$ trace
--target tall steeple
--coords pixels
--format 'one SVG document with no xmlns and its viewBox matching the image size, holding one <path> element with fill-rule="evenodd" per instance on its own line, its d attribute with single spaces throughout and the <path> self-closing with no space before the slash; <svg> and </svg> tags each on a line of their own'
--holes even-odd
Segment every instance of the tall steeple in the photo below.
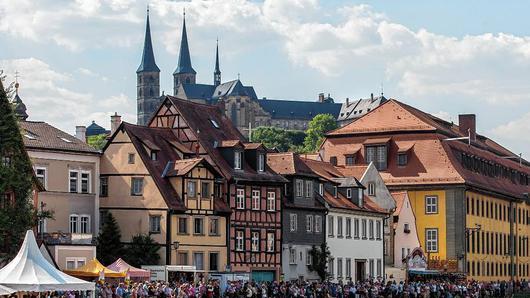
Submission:
<svg viewBox="0 0 530 298">
<path fill-rule="evenodd" d="M 155 62 L 150 30 L 149 9 L 147 7 L 147 15 L 145 36 L 143 53 L 141 63 L 137 70 L 137 123 L 140 125 L 146 125 L 152 114 L 158 106 L 160 101 L 160 70 Z"/>
<path fill-rule="evenodd" d="M 196 80 L 196 72 L 193 68 L 191 62 L 190 53 L 188 43 L 186 26 L 185 19 L 185 10 L 183 13 L 183 24 L 182 33 L 178 63 L 177 67 L 173 74 L 174 78 L 174 93 L 176 96 L 178 87 L 181 84 L 195 84 Z"/>
<path fill-rule="evenodd" d="M 145 36 L 143 53 L 141 63 L 137 69 L 137 73 L 145 71 L 156 72 L 160 72 L 160 70 L 156 64 L 153 49 L 151 37 L 150 27 L 149 12 L 149 8 L 147 8 L 147 16 Z"/>
<path fill-rule="evenodd" d="M 19 96 L 19 94 L 18 71 L 16 75 L 15 92 L 15 96 L 13 100 L 14 110 L 15 114 L 17 118 L 23 121 L 25 121 L 29 116 L 27 113 L 27 109 L 25 105 Z"/>
<path fill-rule="evenodd" d="M 214 86 L 217 86 L 221 84 L 221 73 L 219 65 L 219 58 L 218 41 L 217 39 L 216 48 L 216 57 L 214 75 Z"/>
</svg>

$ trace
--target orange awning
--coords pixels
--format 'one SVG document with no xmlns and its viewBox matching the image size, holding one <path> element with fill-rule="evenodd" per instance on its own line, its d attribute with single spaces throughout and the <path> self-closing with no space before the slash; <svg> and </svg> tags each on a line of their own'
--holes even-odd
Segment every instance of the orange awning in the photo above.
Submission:
<svg viewBox="0 0 530 298">
<path fill-rule="evenodd" d="M 127 276 L 125 272 L 117 272 L 109 269 L 102 265 L 98 260 L 94 258 L 88 262 L 84 266 L 71 270 L 64 270 L 64 272 L 68 274 L 73 276 L 84 277 L 99 277 L 102 270 L 105 277 L 112 278 L 118 278 Z"/>
</svg>

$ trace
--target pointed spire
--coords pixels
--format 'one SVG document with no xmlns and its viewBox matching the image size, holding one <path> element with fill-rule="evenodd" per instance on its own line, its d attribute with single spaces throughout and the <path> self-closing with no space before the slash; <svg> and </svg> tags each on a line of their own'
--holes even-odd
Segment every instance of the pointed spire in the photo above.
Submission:
<svg viewBox="0 0 530 298">
<path fill-rule="evenodd" d="M 221 73 L 219 65 L 219 57 L 218 40 L 217 38 L 216 45 L 216 57 L 214 75 L 214 86 L 217 86 L 221 84 Z"/>
<path fill-rule="evenodd" d="M 183 22 L 182 37 L 180 46 L 180 50 L 178 62 L 178 65 L 176 69 L 173 74 L 182 74 L 187 73 L 196 74 L 196 71 L 192 68 L 190 55 L 188 43 L 186 27 L 185 18 L 185 9 L 184 7 L 183 16 Z"/>
<path fill-rule="evenodd" d="M 142 72 L 160 72 L 160 70 L 156 64 L 154 55 L 153 50 L 150 28 L 149 13 L 149 7 L 147 7 L 147 13 L 146 30 L 145 35 L 144 46 L 141 63 L 137 70 L 137 73 Z"/>
<path fill-rule="evenodd" d="M 25 121 L 29 116 L 27 113 L 27 109 L 25 105 L 20 97 L 18 92 L 20 84 L 18 82 L 18 72 L 16 72 L 15 79 L 16 77 L 15 90 L 15 96 L 13 100 L 14 110 L 15 113 L 17 117 L 18 118 Z"/>
</svg>

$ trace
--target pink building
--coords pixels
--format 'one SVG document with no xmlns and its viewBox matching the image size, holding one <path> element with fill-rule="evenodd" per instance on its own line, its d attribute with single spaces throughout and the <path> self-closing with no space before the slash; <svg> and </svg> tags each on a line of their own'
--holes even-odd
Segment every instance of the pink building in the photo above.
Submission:
<svg viewBox="0 0 530 298">
<path fill-rule="evenodd" d="M 404 268 L 403 260 L 416 248 L 420 246 L 419 240 L 415 223 L 416 221 L 415 216 L 408 197 L 407 192 L 394 192 L 392 195 L 396 202 L 396 208 L 393 217 L 393 225 L 395 233 L 394 244 L 394 267 L 399 268 Z"/>
</svg>

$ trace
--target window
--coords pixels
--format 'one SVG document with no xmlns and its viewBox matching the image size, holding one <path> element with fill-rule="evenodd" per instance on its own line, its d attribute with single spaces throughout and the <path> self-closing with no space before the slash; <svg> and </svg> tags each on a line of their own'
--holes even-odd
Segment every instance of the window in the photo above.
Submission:
<svg viewBox="0 0 530 298">
<path fill-rule="evenodd" d="M 328 218 L 328 235 L 329 237 L 333 237 L 334 235 L 334 217 L 331 215 L 329 215 Z"/>
<path fill-rule="evenodd" d="M 69 224 L 70 222 L 70 233 L 78 233 L 79 231 L 79 226 L 78 228 L 79 222 L 79 216 L 75 214 L 71 214 L 73 215 L 70 215 Z"/>
<path fill-rule="evenodd" d="M 361 223 L 361 227 L 362 237 L 363 239 L 367 239 L 367 221 L 366 219 L 362 219 Z"/>
<path fill-rule="evenodd" d="M 267 195 L 267 211 L 275 211 L 276 193 L 274 192 L 268 192 Z"/>
<path fill-rule="evenodd" d="M 406 166 L 408 161 L 408 157 L 406 153 L 398 153 L 397 158 L 398 167 L 399 166 Z"/>
<path fill-rule="evenodd" d="M 308 266 L 312 265 L 313 261 L 312 255 L 311 254 L 309 250 L 307 250 L 306 253 L 306 265 Z"/>
<path fill-rule="evenodd" d="M 343 276 L 343 269 L 342 258 L 337 258 L 337 277 L 340 278 Z"/>
<path fill-rule="evenodd" d="M 329 274 L 331 278 L 334 278 L 334 260 L 335 259 L 331 258 L 330 257 L 328 266 L 329 272 Z"/>
<path fill-rule="evenodd" d="M 404 233 L 410 233 L 410 225 L 409 223 L 405 223 L 404 226 Z"/>
<path fill-rule="evenodd" d="M 265 168 L 265 154 L 258 154 L 258 172 L 264 172 Z"/>
<path fill-rule="evenodd" d="M 350 198 L 351 200 L 352 196 L 352 190 L 351 188 L 347 188 L 346 194 L 347 198 Z"/>
<path fill-rule="evenodd" d="M 368 183 L 368 195 L 371 196 L 375 196 L 376 194 L 375 183 Z"/>
<path fill-rule="evenodd" d="M 219 124 L 214 120 L 213 119 L 209 119 L 212 125 L 213 126 L 218 129 L 220 128 Z"/>
<path fill-rule="evenodd" d="M 267 232 L 267 252 L 274 252 L 275 250 L 275 236 L 274 232 Z"/>
<path fill-rule="evenodd" d="M 318 215 L 316 215 L 315 218 L 315 233 L 321 233 L 322 229 L 322 217 Z"/>
<path fill-rule="evenodd" d="M 377 259 L 377 275 L 378 277 L 382 277 L 382 261 L 381 259 Z"/>
<path fill-rule="evenodd" d="M 305 196 L 306 198 L 310 198 L 312 193 L 313 187 L 313 182 L 310 180 L 306 180 L 305 183 Z"/>
<path fill-rule="evenodd" d="M 324 194 L 324 187 L 323 183 L 319 183 L 319 194 L 322 195 Z"/>
<path fill-rule="evenodd" d="M 178 220 L 178 234 L 186 234 L 188 233 L 187 229 L 187 225 L 188 219 L 184 217 L 179 217 Z"/>
<path fill-rule="evenodd" d="M 209 255 L 209 270 L 212 271 L 218 271 L 219 269 L 219 253 L 215 252 L 210 252 Z"/>
<path fill-rule="evenodd" d="M 100 177 L 100 197 L 108 197 L 108 177 Z"/>
<path fill-rule="evenodd" d="M 210 198 L 210 183 L 208 182 L 201 182 L 201 198 L 206 199 Z"/>
<path fill-rule="evenodd" d="M 161 232 L 161 227 L 160 223 L 161 217 L 160 215 L 150 215 L 149 218 L 149 233 L 153 233 L 157 234 Z"/>
<path fill-rule="evenodd" d="M 84 193 L 89 193 L 90 191 L 90 173 L 88 172 L 82 172 L 81 175 L 81 192 Z"/>
<path fill-rule="evenodd" d="M 194 252 L 193 255 L 193 264 L 196 268 L 196 270 L 204 270 L 204 253 L 202 252 Z"/>
<path fill-rule="evenodd" d="M 296 180 L 296 197 L 302 197 L 303 195 L 303 180 Z"/>
<path fill-rule="evenodd" d="M 292 232 L 296 232 L 297 230 L 297 214 L 293 213 L 291 213 L 290 216 L 290 231 Z"/>
<path fill-rule="evenodd" d="M 355 218 L 354 221 L 354 237 L 358 239 L 359 237 L 359 219 Z"/>
<path fill-rule="evenodd" d="M 240 151 L 235 151 L 234 154 L 234 169 L 242 169 L 242 152 Z"/>
<path fill-rule="evenodd" d="M 366 149 L 366 160 L 368 164 L 372 162 L 373 162 L 377 169 L 380 170 L 385 170 L 387 167 L 387 149 L 386 145 L 380 145 L 378 146 L 367 146 Z"/>
<path fill-rule="evenodd" d="M 131 184 L 131 195 L 135 196 L 139 196 L 143 194 L 143 178 L 138 177 L 134 177 L 130 179 L 132 180 Z"/>
<path fill-rule="evenodd" d="M 76 171 L 70 171 L 69 174 L 69 192 L 73 193 L 77 193 L 78 191 L 78 172 Z"/>
<path fill-rule="evenodd" d="M 425 199 L 425 210 L 426 214 L 434 214 L 438 213 L 438 197 L 436 196 L 426 196 Z"/>
<path fill-rule="evenodd" d="M 76 269 L 76 268 L 84 266 L 86 263 L 86 259 L 84 258 L 66 257 L 66 269 L 69 270 Z"/>
<path fill-rule="evenodd" d="M 194 234 L 197 235 L 203 235 L 204 233 L 204 218 L 194 218 Z"/>
<path fill-rule="evenodd" d="M 11 157 L 9 156 L 6 156 L 2 157 L 2 163 L 5 167 L 9 167 L 11 164 Z"/>
<path fill-rule="evenodd" d="M 343 218 L 339 216 L 338 218 L 337 216 L 337 237 L 343 237 Z"/>
<path fill-rule="evenodd" d="M 135 154 L 133 153 L 129 153 L 128 156 L 128 164 L 134 164 L 135 162 Z"/>
<path fill-rule="evenodd" d="M 289 264 L 294 265 L 296 265 L 296 249 L 292 248 L 290 248 L 289 251 Z"/>
<path fill-rule="evenodd" d="M 259 245 L 260 235 L 259 231 L 253 231 L 251 235 L 251 250 L 255 252 L 259 251 Z"/>
<path fill-rule="evenodd" d="M 209 231 L 209 235 L 214 236 L 218 236 L 219 234 L 219 219 L 217 218 L 210 218 L 209 220 L 210 224 Z"/>
<path fill-rule="evenodd" d="M 236 250 L 239 251 L 243 251 L 244 249 L 244 231 L 241 230 L 237 230 L 236 233 Z"/>
<path fill-rule="evenodd" d="M 331 156 L 330 159 L 330 163 L 335 166 L 337 165 L 337 157 L 335 156 Z"/>
<path fill-rule="evenodd" d="M 80 233 L 85 234 L 89 234 L 90 232 L 90 216 L 86 215 L 82 215 L 81 217 L 80 215 Z"/>
<path fill-rule="evenodd" d="M 313 231 L 313 226 L 314 224 L 313 219 L 314 219 L 313 215 L 306 215 L 306 230 L 308 233 L 312 233 Z"/>
<path fill-rule="evenodd" d="M 347 217 L 346 220 L 346 236 L 347 238 L 351 238 L 351 218 Z"/>
<path fill-rule="evenodd" d="M 436 229 L 426 229 L 426 251 L 429 252 L 437 252 L 438 250 L 438 230 Z"/>
<path fill-rule="evenodd" d="M 46 188 L 47 186 L 47 181 L 46 168 L 41 167 L 37 167 L 35 170 L 36 177 L 39 182 Z"/>
<path fill-rule="evenodd" d="M 350 278 L 352 277 L 351 272 L 351 260 L 350 258 L 346 258 L 345 264 L 346 266 L 345 275 L 346 273 L 346 278 Z"/>
<path fill-rule="evenodd" d="M 236 208 L 239 209 L 244 209 L 245 207 L 245 193 L 244 189 L 237 189 L 236 200 Z"/>
<path fill-rule="evenodd" d="M 187 197 L 190 198 L 195 198 L 196 196 L 196 189 L 197 185 L 196 181 L 187 181 Z"/>
<path fill-rule="evenodd" d="M 375 260 L 371 259 L 369 261 L 369 276 L 370 278 L 374 278 L 375 277 L 374 274 L 374 261 Z"/>
<path fill-rule="evenodd" d="M 252 209 L 255 210 L 260 210 L 260 190 L 252 190 Z"/>
<path fill-rule="evenodd" d="M 158 156 L 158 152 L 154 150 L 152 151 L 151 152 L 150 157 L 152 161 L 156 161 Z"/>
<path fill-rule="evenodd" d="M 402 260 L 406 258 L 407 257 L 406 253 L 406 249 L 405 248 L 401 248 L 401 258 Z"/>
<path fill-rule="evenodd" d="M 345 158 L 345 164 L 346 166 L 350 166 L 355 165 L 356 159 L 354 155 L 346 155 Z"/>
<path fill-rule="evenodd" d="M 373 220 L 369 220 L 369 239 L 374 239 L 374 222 Z"/>
<path fill-rule="evenodd" d="M 382 233 L 381 228 L 381 221 L 377 220 L 379 221 L 376 221 L 376 238 L 377 240 L 381 240 Z"/>
</svg>

